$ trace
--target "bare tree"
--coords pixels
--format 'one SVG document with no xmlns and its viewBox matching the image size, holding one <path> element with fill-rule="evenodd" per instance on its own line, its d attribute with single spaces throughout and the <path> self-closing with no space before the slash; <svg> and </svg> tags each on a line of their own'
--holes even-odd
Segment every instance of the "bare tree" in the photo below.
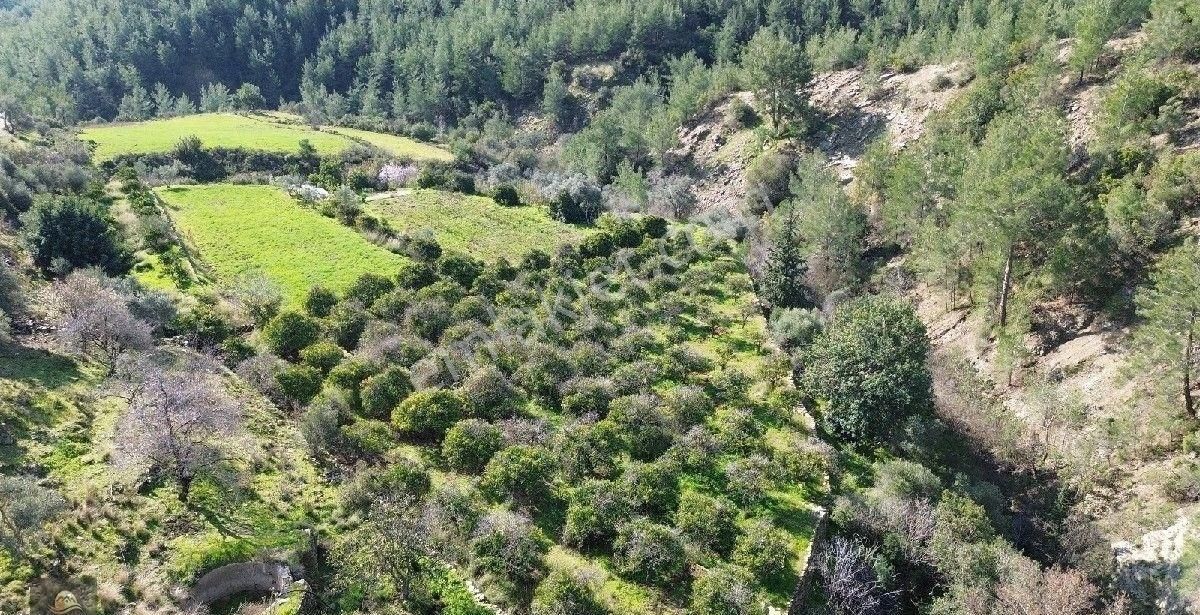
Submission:
<svg viewBox="0 0 1200 615">
<path fill-rule="evenodd" d="M 115 440 L 117 465 L 169 476 L 178 484 L 180 501 L 187 502 L 194 477 L 210 470 L 222 459 L 216 445 L 219 438 L 233 434 L 241 423 L 242 413 L 210 366 L 200 358 L 190 357 L 181 361 L 144 359 L 130 364 L 123 371 L 123 395 L 129 406 L 119 422 Z"/>
<path fill-rule="evenodd" d="M 831 541 L 825 553 L 820 570 L 820 582 L 826 599 L 827 611 L 831 615 L 871 615 L 884 612 L 890 595 L 876 575 L 873 564 L 876 551 L 858 542 L 838 537 Z"/>
<path fill-rule="evenodd" d="M 1057 567 L 1040 570 L 1036 562 L 1024 561 L 995 589 L 996 599 L 993 611 L 996 615 L 1085 615 L 1096 612 L 1095 607 L 1099 597 L 1099 590 L 1078 571 Z"/>
<path fill-rule="evenodd" d="M 126 351 L 145 349 L 152 346 L 151 326 L 133 315 L 126 301 L 107 278 L 95 271 L 76 271 L 54 285 L 52 292 L 53 307 L 58 316 L 57 336 L 64 345 L 91 357 L 104 365 L 110 376 L 116 367 L 118 360 Z"/>
</svg>

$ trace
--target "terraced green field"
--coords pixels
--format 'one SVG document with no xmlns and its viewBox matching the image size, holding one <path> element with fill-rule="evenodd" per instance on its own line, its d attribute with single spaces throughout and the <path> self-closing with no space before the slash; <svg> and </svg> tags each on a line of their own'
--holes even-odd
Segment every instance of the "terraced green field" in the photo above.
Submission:
<svg viewBox="0 0 1200 615">
<path fill-rule="evenodd" d="M 267 118 L 226 113 L 211 113 L 134 123 L 120 123 L 87 127 L 78 134 L 82 140 L 95 142 L 94 158 L 101 162 L 126 154 L 144 154 L 170 151 L 182 138 L 193 135 L 198 136 L 205 147 L 244 148 L 276 152 L 294 152 L 298 150 L 300 141 L 307 138 L 321 154 L 337 153 L 352 146 L 355 141 L 342 135 L 318 131 L 302 125 L 279 122 Z"/>
<path fill-rule="evenodd" d="M 94 158 L 101 162 L 123 155 L 168 152 L 184 137 L 196 135 L 206 147 L 242 148 L 274 152 L 297 152 L 301 140 L 308 139 L 321 155 L 338 153 L 360 142 L 370 144 L 396 156 L 421 160 L 450 160 L 454 157 L 443 148 L 399 136 L 341 127 L 323 127 L 317 130 L 305 125 L 299 117 L 281 113 L 245 115 L 226 113 L 207 113 L 144 122 L 107 124 L 88 127 L 79 132 L 81 140 L 95 142 Z"/>
<path fill-rule="evenodd" d="M 534 249 L 551 252 L 561 244 L 578 242 L 592 231 L 553 220 L 545 209 L 531 206 L 502 207 L 490 198 L 432 190 L 415 190 L 389 198 L 368 203 L 368 211 L 386 220 L 398 231 L 413 234 L 429 229 L 444 248 L 465 252 L 479 258 L 487 260 L 503 257 L 514 261 Z"/>
<path fill-rule="evenodd" d="M 197 253 L 218 282 L 258 270 L 282 286 L 286 303 L 294 305 L 312 285 L 319 283 L 332 289 L 343 289 L 364 272 L 390 273 L 406 262 L 405 258 L 371 244 L 355 231 L 300 205 L 278 187 L 214 184 L 210 185 L 161 188 L 155 192 L 166 202 L 169 215 L 191 250 Z"/>
<path fill-rule="evenodd" d="M 419 160 L 452 161 L 454 156 L 446 149 L 401 136 L 342 127 L 323 127 L 324 130 L 367 142 L 372 145 L 399 157 Z"/>
</svg>

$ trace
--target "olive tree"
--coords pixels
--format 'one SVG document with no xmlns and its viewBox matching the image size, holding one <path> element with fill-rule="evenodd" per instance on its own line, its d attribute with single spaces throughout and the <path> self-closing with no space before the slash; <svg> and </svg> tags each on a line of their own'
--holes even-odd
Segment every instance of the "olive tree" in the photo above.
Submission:
<svg viewBox="0 0 1200 615">
<path fill-rule="evenodd" d="M 45 525 L 66 509 L 66 501 L 54 490 L 39 486 L 33 478 L 24 476 L 0 476 L 0 543 L 11 553 L 22 558 L 29 558 L 34 550 L 45 536 Z"/>
<path fill-rule="evenodd" d="M 481 519 L 471 541 L 471 568 L 483 576 L 485 584 L 496 586 L 514 602 L 523 603 L 528 601 L 533 588 L 546 574 L 545 556 L 551 544 L 529 518 L 519 514 L 502 510 L 490 513 Z"/>
<path fill-rule="evenodd" d="M 602 606 L 586 583 L 574 574 L 563 571 L 555 571 L 545 578 L 536 589 L 531 606 L 531 615 L 605 615 L 609 611 Z"/>
<path fill-rule="evenodd" d="M 460 472 L 477 473 L 483 470 L 491 459 L 503 447 L 503 437 L 500 429 L 480 419 L 466 419 L 458 422 L 448 430 L 442 444 L 442 455 L 450 467 Z"/>
<path fill-rule="evenodd" d="M 676 531 L 672 529 L 645 519 L 637 519 L 621 526 L 614 544 L 614 564 L 620 573 L 638 581 L 661 586 L 667 586 L 682 579 L 686 571 L 687 559 L 683 543 Z"/>
<path fill-rule="evenodd" d="M 704 572 L 693 584 L 690 611 L 694 615 L 763 615 L 766 611 L 763 602 L 755 589 L 755 578 L 745 568 L 729 565 L 721 565 Z"/>
</svg>

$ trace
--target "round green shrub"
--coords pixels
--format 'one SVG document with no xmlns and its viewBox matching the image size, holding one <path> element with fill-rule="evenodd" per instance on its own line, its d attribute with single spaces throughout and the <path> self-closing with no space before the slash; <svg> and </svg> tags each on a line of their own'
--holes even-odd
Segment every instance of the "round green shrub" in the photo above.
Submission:
<svg viewBox="0 0 1200 615">
<path fill-rule="evenodd" d="M 448 430 L 442 444 L 442 456 L 450 467 L 458 471 L 472 474 L 481 472 L 492 458 L 503 447 L 503 436 L 500 429 L 480 419 L 467 419 L 458 422 Z"/>
<path fill-rule="evenodd" d="M 463 403 L 460 395 L 452 391 L 441 389 L 433 389 L 413 393 L 403 400 L 392 413 L 392 424 L 402 434 L 428 441 L 440 440 L 451 426 L 463 417 Z"/>
<path fill-rule="evenodd" d="M 687 558 L 682 540 L 674 530 L 645 519 L 637 519 L 621 526 L 614 544 L 614 565 L 619 572 L 633 580 L 667 588 L 683 578 L 687 567 Z"/>
<path fill-rule="evenodd" d="M 316 342 L 320 334 L 320 325 L 318 321 L 306 315 L 291 310 L 278 315 L 267 324 L 263 331 L 264 338 L 269 348 L 276 354 L 286 359 L 293 360 L 297 358 L 300 351 Z"/>
</svg>

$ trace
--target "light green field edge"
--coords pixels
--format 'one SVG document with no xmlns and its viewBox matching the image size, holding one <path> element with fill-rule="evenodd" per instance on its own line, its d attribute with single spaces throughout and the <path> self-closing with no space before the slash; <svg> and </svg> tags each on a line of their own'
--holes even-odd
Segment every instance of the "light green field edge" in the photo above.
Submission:
<svg viewBox="0 0 1200 615">
<path fill-rule="evenodd" d="M 79 131 L 79 139 L 96 144 L 93 156 L 97 162 L 108 161 L 122 155 L 170 152 L 182 138 L 194 135 L 207 147 L 243 148 L 263 151 L 289 153 L 298 152 L 300 140 L 308 139 L 320 154 L 337 154 L 359 143 L 367 143 L 398 157 L 420 160 L 450 161 L 454 156 L 445 149 L 400 136 L 339 127 L 322 127 L 319 131 L 307 126 L 296 117 L 278 113 L 246 115 L 227 113 L 206 113 L 172 118 L 130 123 L 118 123 L 90 126 Z"/>
<path fill-rule="evenodd" d="M 93 157 L 99 162 L 110 160 L 120 155 L 170 152 L 183 137 L 196 135 L 205 147 L 243 148 L 275 152 L 298 152 L 300 140 L 308 139 L 320 154 L 332 154 L 340 152 L 352 146 L 355 142 L 346 136 L 317 131 L 304 126 L 280 123 L 265 118 L 227 113 L 211 113 L 133 123 L 120 123 L 94 126 L 83 129 L 79 134 L 82 140 L 96 143 Z"/>
<path fill-rule="evenodd" d="M 363 273 L 370 272 L 391 275 L 408 260 L 370 243 L 355 231 L 300 205 L 282 190 L 271 186 L 215 184 L 211 185 L 158 188 L 155 192 L 164 202 L 168 214 L 191 251 L 197 254 L 219 283 L 259 270 L 281 286 L 287 305 L 296 305 L 311 286 L 320 284 L 335 290 L 344 289 Z"/>
<path fill-rule="evenodd" d="M 552 254 L 557 246 L 568 243 L 577 243 L 593 231 L 559 222 L 553 219 L 545 209 L 531 206 L 503 207 L 488 197 L 467 195 L 433 190 L 415 190 L 384 199 L 368 202 L 367 211 L 385 220 L 397 231 L 414 235 L 426 230 L 433 233 L 442 248 L 464 252 L 485 261 L 503 257 L 513 262 L 536 248 Z"/>
<path fill-rule="evenodd" d="M 366 142 L 398 157 L 416 160 L 427 160 L 447 162 L 453 160 L 454 156 L 449 151 L 437 146 L 416 141 L 407 137 L 343 127 L 330 127 L 326 126 L 323 130 Z"/>
</svg>

